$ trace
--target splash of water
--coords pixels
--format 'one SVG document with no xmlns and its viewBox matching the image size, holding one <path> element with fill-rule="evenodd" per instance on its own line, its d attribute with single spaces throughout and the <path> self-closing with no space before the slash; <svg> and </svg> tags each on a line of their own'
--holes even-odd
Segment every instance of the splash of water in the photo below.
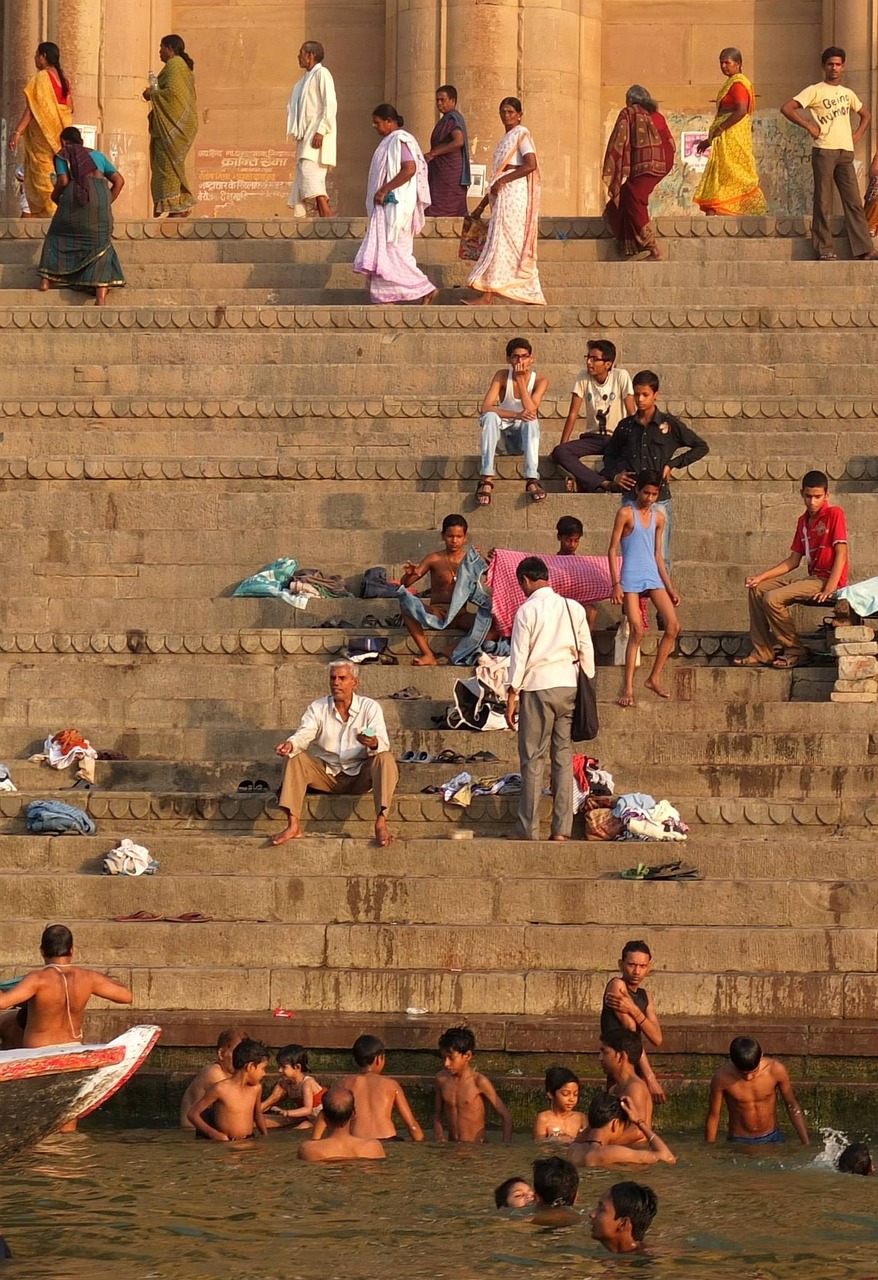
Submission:
<svg viewBox="0 0 878 1280">
<path fill-rule="evenodd" d="M 817 1153 L 812 1163 L 812 1167 L 835 1169 L 841 1152 L 849 1145 L 849 1138 L 843 1131 L 826 1127 L 819 1130 L 820 1136 L 823 1141 L 823 1149 Z"/>
</svg>

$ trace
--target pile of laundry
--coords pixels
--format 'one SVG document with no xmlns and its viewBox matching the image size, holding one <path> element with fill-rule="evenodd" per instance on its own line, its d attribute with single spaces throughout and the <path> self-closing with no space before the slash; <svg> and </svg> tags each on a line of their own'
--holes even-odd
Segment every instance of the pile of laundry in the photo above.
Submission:
<svg viewBox="0 0 878 1280">
<path fill-rule="evenodd" d="M 361 597 L 367 599 L 396 598 L 400 584 L 399 580 L 388 579 L 386 566 L 374 566 L 365 570 L 361 590 Z"/>
<path fill-rule="evenodd" d="M 0 792 L 17 792 L 17 788 L 13 782 L 9 770 L 6 765 L 0 763 Z"/>
<path fill-rule="evenodd" d="M 54 769 L 63 770 L 80 761 L 76 776 L 77 781 L 92 784 L 95 779 L 95 762 L 100 754 L 77 729 L 69 728 L 47 737 L 41 752 L 30 757 L 31 762 L 46 763 Z"/>
<path fill-rule="evenodd" d="M 285 556 L 277 559 L 240 583 L 231 594 L 235 597 L 270 597 L 279 598 L 297 608 L 305 608 L 310 599 L 319 598 L 339 599 L 352 597 L 341 576 L 326 574 L 318 568 L 300 568 L 297 558 Z"/>
<path fill-rule="evenodd" d="M 126 837 L 102 859 L 102 874 L 127 876 L 154 875 L 158 869 L 160 863 L 151 857 L 148 849 Z"/>
<path fill-rule="evenodd" d="M 352 593 L 347 590 L 343 578 L 339 575 L 330 575 L 317 568 L 298 569 L 288 584 L 288 589 L 291 594 L 308 598 L 329 598 L 333 599 L 352 598 Z"/>
<path fill-rule="evenodd" d="M 463 771 L 445 783 L 423 788 L 424 794 L 441 794 L 445 803 L 465 808 L 469 806 L 474 798 L 481 796 L 520 794 L 522 786 L 521 774 L 515 773 L 508 773 L 499 777 L 479 780 L 477 782 L 469 772 Z"/>
<path fill-rule="evenodd" d="M 586 821 L 586 839 L 590 841 L 630 840 L 681 841 L 687 838 L 689 830 L 676 808 L 666 800 L 657 801 L 647 793 L 626 793 L 616 798 L 613 775 L 602 768 L 596 758 L 575 754 L 573 760 L 574 784 L 574 813 L 584 812 Z"/>
</svg>

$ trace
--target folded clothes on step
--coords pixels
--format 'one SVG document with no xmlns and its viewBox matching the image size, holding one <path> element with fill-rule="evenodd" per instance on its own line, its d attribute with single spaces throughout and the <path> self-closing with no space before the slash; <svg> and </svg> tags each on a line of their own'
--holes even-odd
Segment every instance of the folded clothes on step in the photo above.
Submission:
<svg viewBox="0 0 878 1280">
<path fill-rule="evenodd" d="M 613 588 L 606 556 L 572 556 L 546 555 L 541 557 L 548 567 L 550 584 L 558 594 L 585 604 L 606 600 L 611 597 Z M 491 610 L 496 626 L 502 635 L 510 635 L 515 615 L 525 598 L 516 577 L 516 567 L 529 553 L 496 548 L 492 557 L 487 576 L 488 585 L 492 593 Z"/>
</svg>

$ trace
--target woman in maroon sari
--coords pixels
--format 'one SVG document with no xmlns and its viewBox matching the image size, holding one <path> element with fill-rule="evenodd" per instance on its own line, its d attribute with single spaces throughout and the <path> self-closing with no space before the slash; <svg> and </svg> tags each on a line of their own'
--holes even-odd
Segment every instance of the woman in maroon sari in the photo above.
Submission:
<svg viewBox="0 0 878 1280">
<path fill-rule="evenodd" d="M 423 157 L 427 160 L 431 202 L 425 214 L 435 217 L 458 217 L 468 215 L 467 193 L 471 180 L 469 150 L 465 121 L 457 109 L 457 89 L 451 85 L 442 85 L 436 92 L 436 104 L 441 116 L 431 135 L 430 148 Z"/>
<path fill-rule="evenodd" d="M 629 257 L 646 254 L 654 260 L 662 257 L 650 219 L 648 199 L 656 185 L 671 171 L 674 161 L 675 145 L 664 117 L 659 113 L 657 103 L 643 86 L 633 85 L 627 91 L 625 108 L 620 112 L 607 147 L 602 174 L 609 193 L 609 200 L 604 211 L 604 217 L 616 239 L 621 253 Z"/>
</svg>

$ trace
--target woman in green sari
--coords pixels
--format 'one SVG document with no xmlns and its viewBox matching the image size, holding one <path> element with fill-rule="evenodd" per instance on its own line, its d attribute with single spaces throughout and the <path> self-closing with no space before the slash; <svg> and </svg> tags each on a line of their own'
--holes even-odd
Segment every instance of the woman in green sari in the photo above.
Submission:
<svg viewBox="0 0 878 1280">
<path fill-rule="evenodd" d="M 172 34 L 163 38 L 160 45 L 160 58 L 164 65 L 156 81 L 143 94 L 144 99 L 150 102 L 152 109 L 149 115 L 151 186 L 155 217 L 167 212 L 172 217 L 186 217 L 197 201 L 187 182 L 185 167 L 186 158 L 195 138 L 198 122 L 192 59 L 185 51 L 184 42 L 180 36 Z"/>
</svg>

